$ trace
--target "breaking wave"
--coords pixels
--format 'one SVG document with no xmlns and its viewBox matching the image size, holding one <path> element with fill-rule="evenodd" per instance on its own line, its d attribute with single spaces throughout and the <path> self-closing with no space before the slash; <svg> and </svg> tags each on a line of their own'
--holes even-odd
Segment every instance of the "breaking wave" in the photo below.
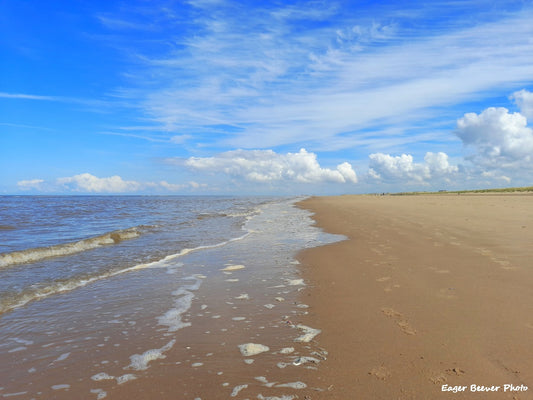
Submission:
<svg viewBox="0 0 533 400">
<path fill-rule="evenodd" d="M 170 261 L 188 254 L 195 251 L 220 247 L 235 241 L 242 240 L 250 234 L 249 232 L 241 236 L 218 243 L 210 245 L 205 245 L 192 248 L 186 248 L 177 253 L 169 255 L 159 260 L 147 263 L 138 264 L 127 268 L 116 269 L 98 273 L 94 275 L 79 275 L 66 279 L 62 279 L 45 283 L 40 287 L 34 287 L 27 288 L 21 292 L 4 293 L 0 299 L 0 315 L 16 308 L 21 307 L 31 302 L 43 299 L 50 296 L 80 288 L 97 281 L 125 273 L 148 268 L 157 268 L 168 267 Z"/>
<path fill-rule="evenodd" d="M 94 249 L 103 246 L 116 244 L 123 241 L 139 237 L 141 233 L 137 227 L 113 231 L 94 237 L 80 240 L 80 241 L 61 244 L 45 247 L 35 248 L 0 254 L 0 268 L 11 267 L 9 266 L 25 263 L 39 261 L 46 258 L 70 255 L 88 250 Z"/>
</svg>

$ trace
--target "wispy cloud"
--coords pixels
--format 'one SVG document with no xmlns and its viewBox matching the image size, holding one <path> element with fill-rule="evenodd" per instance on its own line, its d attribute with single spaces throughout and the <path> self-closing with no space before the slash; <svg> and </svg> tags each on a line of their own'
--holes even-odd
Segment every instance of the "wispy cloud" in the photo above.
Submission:
<svg viewBox="0 0 533 400">
<path fill-rule="evenodd" d="M 15 93 L 10 93 L 0 92 L 0 98 L 15 99 L 37 100 L 54 101 L 62 101 L 64 100 L 60 97 L 52 96 L 46 96 L 29 94 Z"/>
<path fill-rule="evenodd" d="M 346 134 L 374 128 L 374 135 L 387 142 L 387 125 L 420 123 L 421 112 L 428 120 L 450 105 L 476 99 L 479 95 L 533 80 L 532 60 L 533 42 L 523 39 L 533 36 L 532 11 L 527 10 L 517 14 L 508 13 L 499 19 L 492 18 L 472 26 L 458 23 L 447 29 L 443 27 L 415 32 L 408 25 L 415 17 L 385 10 L 382 21 L 340 15 L 348 10 L 319 3 L 245 9 L 232 2 L 191 3 L 200 10 L 192 21 L 194 34 L 185 29 L 168 41 L 169 51 L 139 57 L 139 73 L 150 82 L 150 86 L 124 90 L 123 94 L 132 96 L 140 110 L 154 122 L 178 134 L 209 130 L 221 126 L 232 127 L 225 136 L 212 139 L 209 145 L 230 148 L 270 148 L 283 145 L 298 145 L 311 141 L 318 147 Z M 356 144 L 344 139 L 342 146 L 349 148 Z M 299 23 L 305 17 L 318 23 Z M 428 12 L 439 12 L 436 6 Z"/>
</svg>

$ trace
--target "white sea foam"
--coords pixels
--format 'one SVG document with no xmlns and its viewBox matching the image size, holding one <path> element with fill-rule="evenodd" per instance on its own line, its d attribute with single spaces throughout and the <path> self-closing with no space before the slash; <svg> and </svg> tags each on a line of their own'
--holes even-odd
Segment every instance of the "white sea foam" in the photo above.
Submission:
<svg viewBox="0 0 533 400">
<path fill-rule="evenodd" d="M 1 396 L 5 398 L 19 396 L 24 395 L 28 393 L 27 391 L 22 391 L 24 392 L 7 393 L 6 393 Z"/>
<path fill-rule="evenodd" d="M 304 333 L 293 341 L 300 342 L 304 342 L 306 343 L 311 341 L 315 337 L 322 332 L 320 331 L 322 330 L 312 328 L 301 324 L 300 324 L 296 327 Z"/>
<path fill-rule="evenodd" d="M 96 399 L 99 400 L 101 400 L 107 397 L 107 392 L 101 389 L 91 389 L 90 392 L 97 395 Z"/>
<path fill-rule="evenodd" d="M 164 346 L 158 349 L 151 349 L 146 351 L 142 354 L 135 354 L 129 357 L 131 362 L 125 369 L 146 370 L 148 367 L 149 362 L 159 359 L 162 359 L 166 357 L 164 353 L 169 350 L 173 347 L 176 341 L 175 338 L 168 343 Z"/>
<path fill-rule="evenodd" d="M 71 386 L 68 384 L 60 384 L 56 385 L 53 385 L 51 388 L 54 390 L 65 390 L 70 389 Z"/>
<path fill-rule="evenodd" d="M 278 352 L 281 354 L 290 354 L 294 352 L 295 350 L 295 348 L 293 347 L 287 347 L 282 349 Z"/>
<path fill-rule="evenodd" d="M 242 355 L 245 356 L 251 356 L 259 354 L 270 350 L 269 347 L 261 344 L 249 343 L 245 344 L 242 344 L 238 346 Z"/>
<path fill-rule="evenodd" d="M 287 387 L 295 389 L 303 389 L 307 387 L 307 384 L 303 383 L 305 382 L 298 381 L 296 382 L 292 382 L 283 384 L 279 384 L 274 387 Z"/>
<path fill-rule="evenodd" d="M 220 270 L 222 271 L 234 271 L 242 269 L 246 268 L 245 267 L 244 265 L 230 265 L 222 269 Z"/>
<path fill-rule="evenodd" d="M 234 387 L 232 393 L 231 392 L 231 397 L 236 397 L 240 391 L 248 387 L 247 383 L 242 385 L 239 385 Z"/>
<path fill-rule="evenodd" d="M 137 379 L 136 375 L 132 374 L 125 374 L 115 378 L 117 382 L 119 385 L 127 382 L 133 380 Z"/>
<path fill-rule="evenodd" d="M 265 397 L 261 394 L 260 393 L 257 397 L 257 399 L 262 400 L 292 400 L 298 397 L 291 395 L 282 395 L 281 397 L 275 396 L 271 396 Z"/>
<path fill-rule="evenodd" d="M 55 360 L 53 361 L 56 362 L 62 361 L 66 359 L 70 356 L 71 353 L 69 352 L 62 354 Z"/>
<path fill-rule="evenodd" d="M 290 280 L 287 280 L 287 284 L 291 286 L 296 286 L 301 285 L 305 286 L 304 279 L 294 279 Z"/>
<path fill-rule="evenodd" d="M 94 381 L 98 381 L 115 379 L 115 377 L 113 376 L 108 375 L 107 373 L 102 372 L 92 376 L 91 379 Z"/>
</svg>

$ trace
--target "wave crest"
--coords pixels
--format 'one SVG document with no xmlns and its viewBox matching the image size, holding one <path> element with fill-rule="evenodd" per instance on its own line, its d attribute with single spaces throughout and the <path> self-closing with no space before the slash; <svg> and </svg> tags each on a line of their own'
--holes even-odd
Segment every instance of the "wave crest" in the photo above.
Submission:
<svg viewBox="0 0 533 400">
<path fill-rule="evenodd" d="M 113 231 L 94 237 L 80 240 L 80 241 L 61 244 L 45 247 L 34 248 L 25 250 L 0 254 L 0 268 L 8 267 L 19 264 L 33 262 L 52 257 L 65 256 L 93 249 L 103 246 L 117 244 L 123 241 L 139 237 L 141 233 L 136 227 L 126 229 Z"/>
</svg>

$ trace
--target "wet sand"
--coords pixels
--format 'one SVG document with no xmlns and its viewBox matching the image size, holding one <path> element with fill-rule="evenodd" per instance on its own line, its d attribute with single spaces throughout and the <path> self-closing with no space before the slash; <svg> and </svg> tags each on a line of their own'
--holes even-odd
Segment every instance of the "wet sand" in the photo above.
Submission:
<svg viewBox="0 0 533 400">
<path fill-rule="evenodd" d="M 329 351 L 328 361 L 320 365 L 320 379 L 328 384 L 330 390 L 313 395 L 312 399 L 533 399 L 533 198 L 532 194 L 478 195 L 439 194 L 411 196 L 347 196 L 310 198 L 299 205 L 314 212 L 317 224 L 328 232 L 347 235 L 349 240 L 307 250 L 300 254 L 304 276 L 310 287 L 306 292 L 305 302 L 311 306 L 310 325 L 322 328 L 318 343 Z"/>
</svg>

